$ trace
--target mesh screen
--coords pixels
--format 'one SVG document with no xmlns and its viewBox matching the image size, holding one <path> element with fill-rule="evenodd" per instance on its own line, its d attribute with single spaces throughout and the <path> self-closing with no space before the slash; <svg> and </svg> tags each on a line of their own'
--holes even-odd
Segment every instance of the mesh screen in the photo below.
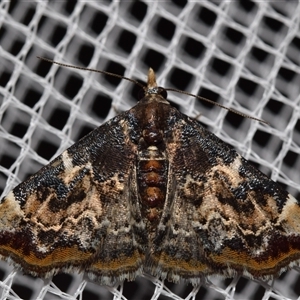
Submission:
<svg viewBox="0 0 300 300">
<path fill-rule="evenodd" d="M 42 56 L 59 61 L 109 71 L 145 82 L 147 71 L 150 66 L 157 72 L 159 86 L 178 88 L 211 99 L 216 102 L 269 122 L 269 126 L 237 115 L 187 96 L 169 93 L 169 101 L 182 112 L 197 119 L 208 129 L 233 146 L 248 160 L 299 199 L 300 185 L 300 124 L 299 120 L 300 84 L 300 1 L 186 1 L 162 1 L 0 1 L 0 195 L 4 196 L 15 186 L 96 127 L 117 114 L 132 107 L 136 102 L 139 88 L 126 81 L 93 73 L 63 68 L 38 60 L 35 56 Z M 205 278 L 200 286 L 193 288 L 189 285 L 165 283 L 146 275 L 133 282 L 114 288 L 103 287 L 87 281 L 82 276 L 61 274 L 54 277 L 51 282 L 22 275 L 6 263 L 0 262 L 0 299 L 215 299 L 295 299 L 300 295 L 298 270 L 291 270 L 273 282 L 257 282 L 243 278 L 225 279 L 213 277 Z"/>
</svg>

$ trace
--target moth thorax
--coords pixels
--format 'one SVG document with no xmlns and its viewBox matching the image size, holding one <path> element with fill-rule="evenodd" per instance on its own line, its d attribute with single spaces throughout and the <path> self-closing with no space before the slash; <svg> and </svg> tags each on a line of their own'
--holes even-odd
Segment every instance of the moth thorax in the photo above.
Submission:
<svg viewBox="0 0 300 300">
<path fill-rule="evenodd" d="M 155 146 L 150 146 L 147 150 L 140 153 L 137 168 L 137 176 L 138 189 L 143 212 L 150 221 L 156 220 L 159 216 L 159 211 L 163 208 L 166 197 L 168 172 L 168 162 L 164 154 L 159 151 Z"/>
</svg>

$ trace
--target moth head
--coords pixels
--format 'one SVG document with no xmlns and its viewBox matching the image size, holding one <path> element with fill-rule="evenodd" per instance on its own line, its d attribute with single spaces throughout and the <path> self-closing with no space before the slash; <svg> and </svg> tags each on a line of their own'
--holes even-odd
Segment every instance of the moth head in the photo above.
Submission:
<svg viewBox="0 0 300 300">
<path fill-rule="evenodd" d="M 147 86 L 143 87 L 144 88 L 140 91 L 138 96 L 139 100 L 140 100 L 146 96 L 152 94 L 156 94 L 161 96 L 165 99 L 167 99 L 167 92 L 163 87 L 159 87 L 157 86 L 156 77 L 154 70 L 151 68 L 149 68 L 148 75 Z"/>
</svg>

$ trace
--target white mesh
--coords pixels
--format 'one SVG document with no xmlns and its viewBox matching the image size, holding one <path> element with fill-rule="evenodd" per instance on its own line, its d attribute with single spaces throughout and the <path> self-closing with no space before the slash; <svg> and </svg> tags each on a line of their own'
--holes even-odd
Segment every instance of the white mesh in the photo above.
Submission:
<svg viewBox="0 0 300 300">
<path fill-rule="evenodd" d="M 268 121 L 270 126 L 244 118 L 186 96 L 169 93 L 169 99 L 183 112 L 192 117 L 196 117 L 210 130 L 235 147 L 240 153 L 273 179 L 279 182 L 298 199 L 300 188 L 300 124 L 299 120 L 300 84 L 300 6 L 298 1 L 172 1 L 0 1 L 0 194 L 5 195 L 15 186 L 48 162 L 81 137 L 117 113 L 133 106 L 136 102 L 138 88 L 130 83 L 105 76 L 82 71 L 63 68 L 40 61 L 35 56 L 42 56 L 68 63 L 106 70 L 144 81 L 150 65 L 157 73 L 159 85 L 181 89 L 203 96 L 252 116 Z M 8 263 L 0 262 L 0 299 L 159 299 L 239 299 L 295 299 L 300 295 L 298 270 L 290 270 L 272 283 L 250 281 L 244 278 L 222 279 L 213 276 L 205 279 L 200 286 L 193 289 L 190 285 L 165 283 L 146 275 L 133 282 L 117 288 L 106 288 L 86 281 L 79 275 L 59 275 L 47 282 L 17 273 Z"/>
</svg>

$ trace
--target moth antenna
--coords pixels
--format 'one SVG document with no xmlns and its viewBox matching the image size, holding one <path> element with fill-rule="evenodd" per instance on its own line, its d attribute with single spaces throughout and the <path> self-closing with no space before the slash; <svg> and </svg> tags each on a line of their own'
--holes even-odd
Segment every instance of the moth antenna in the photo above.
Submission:
<svg viewBox="0 0 300 300">
<path fill-rule="evenodd" d="M 234 109 L 230 108 L 227 107 L 213 101 L 204 97 L 198 96 L 184 91 L 171 88 L 163 88 L 167 91 L 171 91 L 187 95 L 201 100 L 222 108 L 241 116 L 247 118 L 269 125 L 269 123 L 268 122 L 261 119 L 259 119 L 243 113 Z"/>
<path fill-rule="evenodd" d="M 135 80 L 124 76 L 109 72 L 95 69 L 77 66 L 69 64 L 62 63 L 46 58 L 38 56 L 37 57 L 37 58 L 45 61 L 51 63 L 64 67 L 82 70 L 89 71 L 90 71 L 107 75 L 122 79 L 124 79 L 138 85 L 139 86 L 144 89 L 145 86 Z"/>
<path fill-rule="evenodd" d="M 135 80 L 124 76 L 109 72 L 95 69 L 77 66 L 58 62 L 50 59 L 38 56 L 37 57 L 37 58 L 45 61 L 51 63 L 64 67 L 94 72 L 111 76 L 129 81 L 139 86 L 144 90 L 147 86 L 142 85 L 142 84 Z M 219 107 L 227 110 L 243 117 L 251 119 L 265 124 L 269 125 L 269 123 L 265 121 L 240 112 L 236 110 L 222 105 L 206 98 L 189 93 L 184 91 L 171 88 L 164 88 L 164 90 L 169 91 L 171 91 L 183 94 L 200 99 L 200 100 L 205 101 Z M 154 71 L 150 68 L 149 71 L 152 75 L 151 80 L 151 84 L 156 81 L 155 80 L 155 75 Z M 150 84 L 148 81 L 148 85 Z M 149 76 L 148 79 L 149 81 Z"/>
</svg>

